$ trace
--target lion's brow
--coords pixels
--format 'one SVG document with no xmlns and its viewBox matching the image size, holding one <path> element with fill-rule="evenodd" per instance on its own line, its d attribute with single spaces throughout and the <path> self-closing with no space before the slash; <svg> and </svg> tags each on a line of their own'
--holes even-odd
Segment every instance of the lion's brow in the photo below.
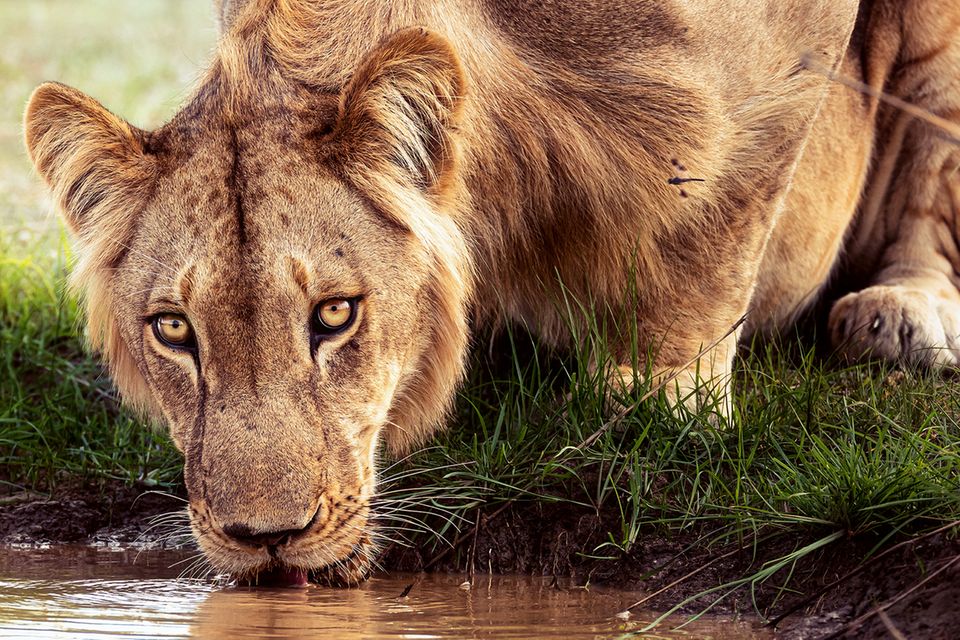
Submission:
<svg viewBox="0 0 960 640">
<path fill-rule="evenodd" d="M 181 304 L 186 308 L 189 304 L 194 287 L 195 265 L 191 264 L 185 269 L 184 269 L 178 277 L 175 289 L 179 294 Z"/>
<path fill-rule="evenodd" d="M 305 264 L 299 259 L 290 255 L 287 259 L 291 274 L 294 280 L 298 285 L 306 298 L 310 298 L 310 291 L 309 287 L 310 281 L 310 273 Z"/>
</svg>

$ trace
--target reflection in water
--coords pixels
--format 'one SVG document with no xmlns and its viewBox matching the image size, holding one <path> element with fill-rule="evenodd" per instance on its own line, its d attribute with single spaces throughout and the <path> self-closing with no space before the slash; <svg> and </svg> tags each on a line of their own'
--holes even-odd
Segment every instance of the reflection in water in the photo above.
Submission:
<svg viewBox="0 0 960 640">
<path fill-rule="evenodd" d="M 0 549 L 0 638 L 197 638 L 219 640 L 247 638 L 424 639 L 484 638 L 539 639 L 616 638 L 637 627 L 637 621 L 654 615 L 640 615 L 627 624 L 613 616 L 641 595 L 635 592 L 551 586 L 548 579 L 518 577 L 478 576 L 469 589 L 461 588 L 462 575 L 397 575 L 375 578 L 358 589 L 338 590 L 313 587 L 298 589 L 223 588 L 205 582 L 176 580 L 181 568 L 173 565 L 186 556 L 165 552 L 111 551 L 72 547 L 57 547 L 46 550 Z M 747 624 L 714 619 L 689 626 L 675 634 L 658 633 L 655 637 L 738 639 L 758 637 Z"/>
</svg>

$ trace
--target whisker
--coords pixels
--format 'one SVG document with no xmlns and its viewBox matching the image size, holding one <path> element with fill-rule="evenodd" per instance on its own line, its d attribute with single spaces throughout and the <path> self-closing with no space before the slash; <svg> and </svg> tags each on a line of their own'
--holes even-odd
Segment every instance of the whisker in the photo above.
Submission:
<svg viewBox="0 0 960 640">
<path fill-rule="evenodd" d="M 404 480 L 421 475 L 449 469 L 462 468 L 468 468 L 475 465 L 475 462 L 466 461 L 464 462 L 458 462 L 445 465 L 407 469 L 386 477 L 381 477 L 379 481 L 381 485 L 387 485 L 395 483 L 400 480 Z"/>
</svg>

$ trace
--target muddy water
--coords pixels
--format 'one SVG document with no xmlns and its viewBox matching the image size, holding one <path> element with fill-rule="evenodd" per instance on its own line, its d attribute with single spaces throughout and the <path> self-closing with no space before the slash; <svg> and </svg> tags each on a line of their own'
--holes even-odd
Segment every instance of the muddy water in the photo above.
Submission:
<svg viewBox="0 0 960 640">
<path fill-rule="evenodd" d="M 73 638 L 201 638 L 205 640 L 256 638 L 405 639 L 487 638 L 536 639 L 619 638 L 657 616 L 643 611 L 625 622 L 614 615 L 639 597 L 639 593 L 549 584 L 549 579 L 478 575 L 467 589 L 462 576 L 393 575 L 373 579 L 358 589 L 336 590 L 314 587 L 295 589 L 246 589 L 176 578 L 189 564 L 189 555 L 167 552 L 144 552 L 56 546 L 48 549 L 0 549 L 0 639 L 35 638 L 50 640 Z M 739 639 L 769 637 L 755 632 L 748 623 L 716 619 L 692 624 L 677 632 L 660 631 L 648 637 Z"/>
</svg>

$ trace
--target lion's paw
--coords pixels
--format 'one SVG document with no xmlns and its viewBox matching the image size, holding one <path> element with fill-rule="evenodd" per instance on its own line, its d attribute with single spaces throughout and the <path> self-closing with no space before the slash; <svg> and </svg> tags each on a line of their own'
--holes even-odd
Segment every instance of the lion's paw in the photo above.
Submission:
<svg viewBox="0 0 960 640">
<path fill-rule="evenodd" d="M 836 302 L 830 314 L 829 327 L 834 347 L 848 359 L 880 358 L 895 362 L 937 367 L 954 367 L 960 364 L 960 304 L 935 295 L 923 289 L 900 286 L 877 285 L 845 296 Z"/>
</svg>

